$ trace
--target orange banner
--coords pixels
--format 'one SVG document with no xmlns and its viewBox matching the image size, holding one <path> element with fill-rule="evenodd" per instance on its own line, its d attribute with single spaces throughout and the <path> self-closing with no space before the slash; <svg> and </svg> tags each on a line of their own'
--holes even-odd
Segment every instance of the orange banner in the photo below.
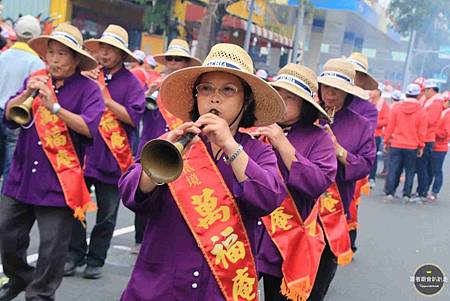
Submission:
<svg viewBox="0 0 450 301">
<path fill-rule="evenodd" d="M 305 222 L 303 222 L 295 203 L 290 195 L 283 202 L 281 206 L 262 219 L 267 230 L 272 240 L 280 252 L 283 259 L 282 267 L 283 279 L 281 290 L 282 294 L 291 300 L 300 301 L 307 300 L 311 293 L 319 266 L 322 252 L 325 246 L 324 235 L 320 225 L 317 223 L 319 202 L 314 205 L 313 209 L 307 218 Z"/>
<path fill-rule="evenodd" d="M 128 139 L 126 132 L 121 125 L 119 120 L 111 110 L 105 107 L 105 111 L 101 118 L 99 127 L 99 131 L 103 139 L 116 160 L 120 168 L 122 173 L 124 173 L 132 163 L 133 161 L 132 151 Z M 99 75 L 98 81 L 104 88 L 108 96 L 108 97 L 112 99 L 108 89 L 106 85 L 105 78 L 102 70 Z"/>
<path fill-rule="evenodd" d="M 359 227 L 358 218 L 358 207 L 361 201 L 361 197 L 363 193 L 364 195 L 368 196 L 369 195 L 370 189 L 368 177 L 364 177 L 366 178 L 361 179 L 356 182 L 355 188 L 355 192 L 353 197 L 349 208 L 350 216 L 350 217 L 347 222 L 348 224 L 349 230 L 355 230 Z"/>
<path fill-rule="evenodd" d="M 168 185 L 180 211 L 203 254 L 220 288 L 225 300 L 230 301 L 258 300 L 258 279 L 255 264 L 249 239 L 241 217 L 239 209 L 220 172 L 210 156 L 204 143 L 201 140 L 191 145 L 187 152 L 189 157 L 183 156 L 184 168 L 180 177 Z M 175 128 L 183 122 L 171 114 L 161 106 L 160 99 L 158 103 L 160 111 L 171 129 Z"/>
<path fill-rule="evenodd" d="M 348 226 L 345 215 L 342 201 L 336 184 L 334 181 L 331 186 L 327 190 L 319 199 L 320 204 L 319 217 L 331 250 L 338 260 L 338 264 L 343 266 L 348 264 L 352 261 L 353 253 L 351 249 L 351 245 Z"/>
<path fill-rule="evenodd" d="M 74 212 L 74 217 L 83 222 L 85 219 L 85 211 L 96 211 L 96 206 L 92 201 L 84 180 L 84 175 L 66 124 L 55 114 L 53 114 L 43 106 L 40 105 L 41 101 L 39 96 L 35 98 L 32 107 L 33 113 L 35 117 L 35 125 L 39 138 L 43 143 L 43 149 L 53 168 L 57 176 L 63 192 L 66 203 Z M 40 70 L 31 75 L 44 75 L 48 74 L 48 70 Z M 53 91 L 53 87 L 50 75 L 46 85 Z"/>
</svg>

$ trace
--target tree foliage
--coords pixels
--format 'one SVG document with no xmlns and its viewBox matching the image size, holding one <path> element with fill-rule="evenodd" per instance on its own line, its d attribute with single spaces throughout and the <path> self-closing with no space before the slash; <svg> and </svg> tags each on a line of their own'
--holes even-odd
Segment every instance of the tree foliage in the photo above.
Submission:
<svg viewBox="0 0 450 301">
<path fill-rule="evenodd" d="M 450 0 L 435 0 L 431 1 L 417 0 L 391 0 L 388 10 L 388 14 L 392 22 L 395 29 L 402 34 L 407 35 L 415 30 L 423 37 L 438 40 L 448 38 L 450 18 Z"/>
</svg>

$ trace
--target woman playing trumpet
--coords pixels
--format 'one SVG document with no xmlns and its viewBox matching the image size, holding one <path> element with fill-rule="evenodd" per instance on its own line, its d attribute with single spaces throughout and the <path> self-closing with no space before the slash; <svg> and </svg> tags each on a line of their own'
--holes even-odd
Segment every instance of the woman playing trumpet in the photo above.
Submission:
<svg viewBox="0 0 450 301">
<path fill-rule="evenodd" d="M 199 134 L 187 147 L 184 153 L 184 171 L 177 180 L 167 185 L 159 186 L 144 172 L 139 160 L 121 178 L 119 186 L 124 204 L 133 211 L 149 215 L 143 244 L 130 280 L 121 300 L 257 300 L 257 278 L 254 260 L 254 237 L 257 218 L 268 214 L 279 206 L 286 194 L 277 171 L 277 159 L 270 147 L 238 131 L 238 127 L 262 126 L 272 124 L 282 117 L 286 107 L 277 92 L 262 80 L 253 75 L 253 64 L 249 55 L 239 46 L 228 44 L 219 44 L 214 46 L 202 66 L 187 68 L 173 73 L 165 79 L 161 87 L 162 113 L 172 130 L 164 137 L 173 143 L 186 133 Z M 213 108 L 217 114 L 209 113 Z"/>
</svg>

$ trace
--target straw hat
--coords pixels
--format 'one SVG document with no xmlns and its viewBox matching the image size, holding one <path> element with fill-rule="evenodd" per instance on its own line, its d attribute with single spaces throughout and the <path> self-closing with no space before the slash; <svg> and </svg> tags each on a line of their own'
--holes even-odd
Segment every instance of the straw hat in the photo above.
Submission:
<svg viewBox="0 0 450 301">
<path fill-rule="evenodd" d="M 366 56 L 359 52 L 353 52 L 348 58 L 349 61 L 354 65 L 356 72 L 360 72 L 359 73 L 364 79 L 363 83 L 361 84 L 361 88 L 365 89 L 366 90 L 376 90 L 378 86 L 378 82 L 368 73 L 369 66 L 368 64 L 368 60 Z"/>
<path fill-rule="evenodd" d="M 79 66 L 81 70 L 85 71 L 94 69 L 97 65 L 97 61 L 89 54 L 82 48 L 83 44 L 83 40 L 81 32 L 77 28 L 73 26 L 68 23 L 61 23 L 54 29 L 50 35 L 44 35 L 31 39 L 28 43 L 31 48 L 43 59 L 47 53 L 48 43 L 51 39 L 58 42 L 68 47 L 74 51 L 79 54 L 80 60 Z"/>
<path fill-rule="evenodd" d="M 274 77 L 274 82 L 268 83 L 274 87 L 282 88 L 298 96 L 307 101 L 314 106 L 315 109 L 329 121 L 332 121 L 325 111 L 313 97 L 314 93 L 317 93 L 318 87 L 317 77 L 314 71 L 304 66 L 298 64 L 290 63 L 281 69 L 278 73 L 276 77 Z"/>
<path fill-rule="evenodd" d="M 213 46 L 202 66 L 190 67 L 176 71 L 167 76 L 162 83 L 160 93 L 162 101 L 166 109 L 171 113 L 184 121 L 191 120 L 190 113 L 193 107 L 194 99 L 192 94 L 196 80 L 203 74 L 210 72 L 225 72 L 239 77 L 251 87 L 255 103 L 255 114 L 256 120 L 254 126 L 263 126 L 272 124 L 278 121 L 284 116 L 286 109 L 285 105 L 281 97 L 276 90 L 263 80 L 254 75 L 253 63 L 251 58 L 247 52 L 239 46 L 232 44 L 222 43 Z"/>
<path fill-rule="evenodd" d="M 99 51 L 100 43 L 104 43 L 114 47 L 121 50 L 127 54 L 125 61 L 128 62 L 138 62 L 138 60 L 128 48 L 128 34 L 126 30 L 120 26 L 111 24 L 105 30 L 100 38 L 101 39 L 90 39 L 85 42 L 85 46 L 90 50 L 95 53 Z"/>
<path fill-rule="evenodd" d="M 339 58 L 337 59 L 331 59 L 326 62 L 321 73 L 318 78 L 318 83 L 333 87 L 358 97 L 362 99 L 368 100 L 369 96 L 367 92 L 362 89 L 354 84 L 354 80 L 356 72 L 352 63 L 351 63 L 346 59 Z"/>
<path fill-rule="evenodd" d="M 166 63 L 165 57 L 168 56 L 173 56 L 184 57 L 190 59 L 191 65 L 192 66 L 198 66 L 202 65 L 202 61 L 197 58 L 192 56 L 191 57 L 189 44 L 185 40 L 179 39 L 173 39 L 169 44 L 169 45 L 166 52 L 162 54 L 159 54 L 153 55 L 154 59 L 160 64 L 161 64 L 165 65 Z"/>
</svg>

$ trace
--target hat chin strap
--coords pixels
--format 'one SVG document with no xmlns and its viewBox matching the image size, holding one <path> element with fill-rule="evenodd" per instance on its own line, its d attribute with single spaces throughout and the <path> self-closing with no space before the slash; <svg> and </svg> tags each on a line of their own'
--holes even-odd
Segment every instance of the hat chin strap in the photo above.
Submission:
<svg viewBox="0 0 450 301">
<path fill-rule="evenodd" d="M 234 125 L 243 111 L 245 106 L 245 105 L 244 103 L 241 107 L 240 111 L 238 113 L 234 119 L 229 125 L 230 129 L 233 125 L 234 127 Z"/>
</svg>

